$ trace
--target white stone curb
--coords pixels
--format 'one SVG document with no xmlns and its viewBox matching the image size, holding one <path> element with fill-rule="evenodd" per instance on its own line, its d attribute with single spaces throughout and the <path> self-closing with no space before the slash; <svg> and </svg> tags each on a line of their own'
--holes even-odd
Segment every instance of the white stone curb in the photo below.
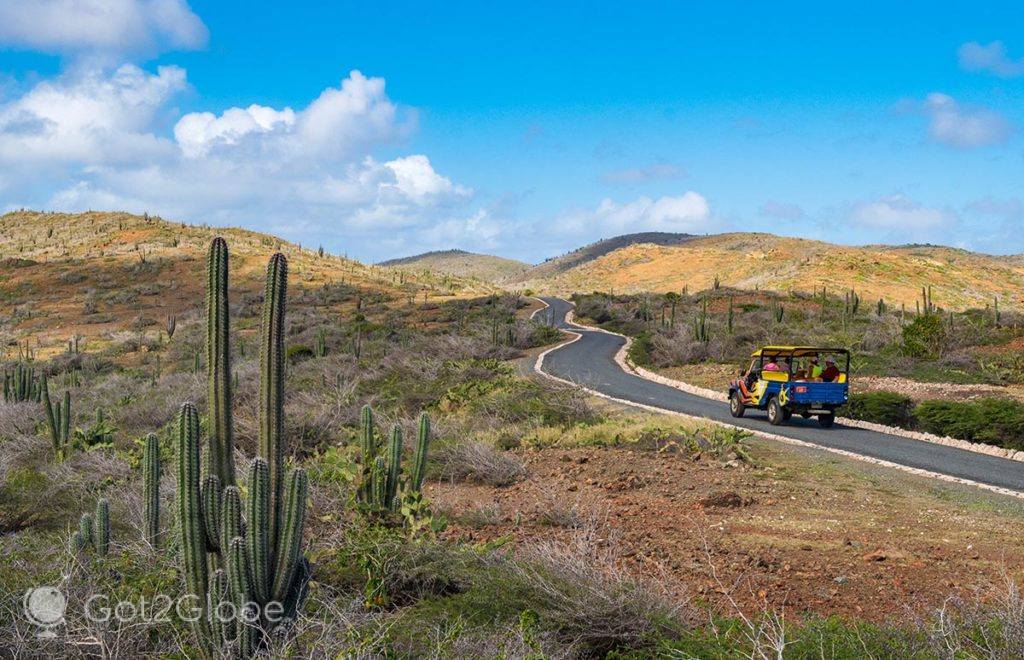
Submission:
<svg viewBox="0 0 1024 660">
<path fill-rule="evenodd" d="M 760 437 L 791 445 L 818 449 L 857 460 L 943 481 L 973 486 L 1003 495 L 1024 499 L 1024 492 L 982 483 L 971 480 L 912 467 L 840 449 L 763 431 L 745 428 L 731 424 L 614 397 L 548 373 L 543 370 L 543 364 L 547 355 L 582 338 L 582 334 L 562 329 L 565 333 L 571 335 L 571 339 L 549 348 L 539 354 L 534 365 L 534 371 L 545 378 L 581 389 L 592 395 L 626 405 L 658 413 L 739 430 Z M 707 393 L 714 395 L 709 397 L 725 401 L 725 397 L 719 393 L 658 375 L 630 364 L 625 356 L 632 341 L 629 337 L 603 329 L 585 325 L 573 320 L 573 313 L 571 309 L 566 318 L 566 322 L 593 331 L 616 335 L 624 338 L 626 342 L 616 354 L 615 361 L 626 371 L 647 379 L 677 388 L 702 397 Z M 891 427 L 838 417 L 844 424 L 913 438 L 917 435 L 926 436 L 931 434 L 918 434 L 900 429 L 895 429 L 898 433 L 893 432 Z M 550 305 L 539 299 L 546 309 Z M 949 438 L 954 443 L 965 442 Z M 655 377 L 650 379 L 644 372 Z M 1016 456 L 1012 460 L 1022 460 Z M 937 436 L 930 436 L 942 440 Z"/>
</svg>

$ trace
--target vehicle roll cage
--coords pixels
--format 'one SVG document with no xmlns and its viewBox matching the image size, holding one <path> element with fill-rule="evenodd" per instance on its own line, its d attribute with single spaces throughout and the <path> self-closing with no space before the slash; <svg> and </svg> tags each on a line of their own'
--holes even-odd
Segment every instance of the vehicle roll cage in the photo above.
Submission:
<svg viewBox="0 0 1024 660">
<path fill-rule="evenodd" d="M 851 357 L 850 350 L 843 348 L 812 347 L 778 346 L 768 346 L 753 352 L 750 357 L 759 359 L 758 366 L 758 371 L 763 371 L 765 358 L 788 358 L 788 375 L 793 376 L 793 358 L 808 357 L 817 357 L 823 354 L 836 354 L 845 356 L 845 367 L 842 372 L 849 375 Z"/>
</svg>

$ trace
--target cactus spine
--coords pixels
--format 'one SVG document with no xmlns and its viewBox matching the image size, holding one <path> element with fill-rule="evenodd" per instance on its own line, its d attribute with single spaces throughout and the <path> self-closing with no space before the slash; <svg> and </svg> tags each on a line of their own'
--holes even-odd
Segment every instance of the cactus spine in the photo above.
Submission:
<svg viewBox="0 0 1024 660">
<path fill-rule="evenodd" d="M 153 548 L 158 547 L 160 535 L 160 495 L 159 491 L 161 472 L 158 437 L 152 433 L 146 436 L 143 460 L 143 480 L 144 532 L 146 540 Z"/>
<path fill-rule="evenodd" d="M 228 270 L 229 262 L 227 244 L 223 238 L 217 237 L 212 242 L 208 253 L 206 298 L 207 314 L 207 357 L 210 436 L 207 443 L 207 474 L 216 476 L 222 486 L 234 485 L 235 473 L 233 458 L 232 417 L 231 405 L 232 397 L 229 321 Z"/>
</svg>

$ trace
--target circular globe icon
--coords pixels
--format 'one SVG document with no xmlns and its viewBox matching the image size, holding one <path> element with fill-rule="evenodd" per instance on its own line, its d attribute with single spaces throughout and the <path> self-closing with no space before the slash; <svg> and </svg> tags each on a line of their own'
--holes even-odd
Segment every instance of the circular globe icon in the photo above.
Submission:
<svg viewBox="0 0 1024 660">
<path fill-rule="evenodd" d="M 23 601 L 24 611 L 27 619 L 36 625 L 45 628 L 51 627 L 60 624 L 63 620 L 66 607 L 66 598 L 59 588 L 49 586 L 30 588 L 26 591 Z"/>
</svg>

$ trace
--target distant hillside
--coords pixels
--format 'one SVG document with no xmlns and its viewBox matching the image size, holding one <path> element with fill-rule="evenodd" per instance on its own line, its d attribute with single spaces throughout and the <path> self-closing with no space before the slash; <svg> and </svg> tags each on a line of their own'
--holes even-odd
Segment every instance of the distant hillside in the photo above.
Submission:
<svg viewBox="0 0 1024 660">
<path fill-rule="evenodd" d="M 0 216 L 0 299 L 4 312 L 0 314 L 0 360 L 15 353 L 19 342 L 31 338 L 33 349 L 44 353 L 62 348 L 73 334 L 86 338 L 91 350 L 98 350 L 124 332 L 147 328 L 154 335 L 170 315 L 182 320 L 196 317 L 203 306 L 203 273 L 209 241 L 219 234 L 227 239 L 231 255 L 232 305 L 250 305 L 261 296 L 266 259 L 277 250 L 288 256 L 291 286 L 289 296 L 300 306 L 306 290 L 330 290 L 337 304 L 330 312 L 353 314 L 357 304 L 375 301 L 490 293 L 495 287 L 456 277 L 440 277 L 432 273 L 400 275 L 381 268 L 293 244 L 273 236 L 237 228 L 212 228 L 117 212 L 93 212 L 72 214 L 19 211 Z"/>
<path fill-rule="evenodd" d="M 697 237 L 687 234 L 660 232 L 642 232 L 604 239 L 577 249 L 563 255 L 549 259 L 518 276 L 514 281 L 521 282 L 536 280 L 544 280 L 591 261 L 616 250 L 636 244 L 647 244 L 663 246 L 679 245 Z"/>
<path fill-rule="evenodd" d="M 1019 255 L 1000 257 L 946 247 L 922 245 L 896 246 L 843 246 L 817 241 L 751 233 L 733 233 L 690 238 L 675 245 L 643 244 L 630 240 L 628 245 L 556 273 L 538 277 L 539 267 L 528 272 L 525 286 L 539 290 L 564 293 L 576 291 L 653 292 L 680 291 L 685 285 L 692 292 L 712 287 L 717 276 L 722 286 L 783 291 L 820 291 L 823 286 L 833 292 L 855 289 L 866 303 L 883 298 L 889 304 L 914 306 L 923 286 L 932 286 L 934 304 L 951 309 L 986 306 L 998 296 L 1003 307 L 1024 308 L 1024 259 Z"/>
<path fill-rule="evenodd" d="M 514 278 L 529 269 L 530 265 L 523 262 L 491 255 L 474 253 L 462 250 L 453 249 L 441 251 L 433 251 L 407 257 L 380 262 L 378 266 L 397 268 L 410 272 L 423 271 L 448 274 L 460 277 L 470 277 L 492 282 L 503 282 Z"/>
</svg>

